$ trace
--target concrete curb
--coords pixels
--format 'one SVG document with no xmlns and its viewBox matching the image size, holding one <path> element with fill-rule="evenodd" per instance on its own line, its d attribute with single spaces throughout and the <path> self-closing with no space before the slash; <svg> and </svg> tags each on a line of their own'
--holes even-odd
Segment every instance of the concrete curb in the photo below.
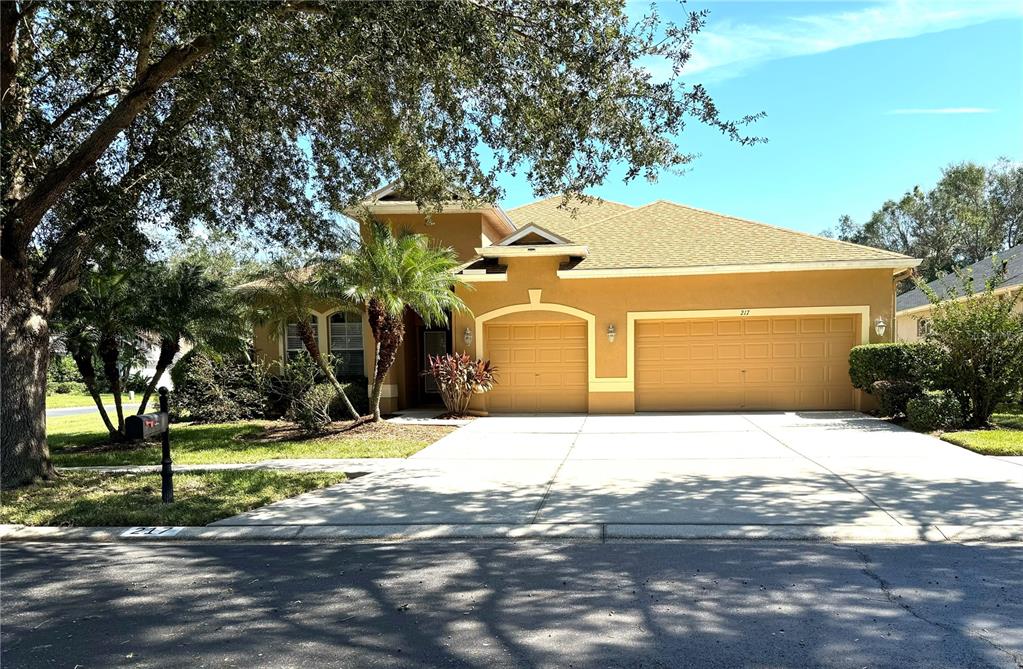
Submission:
<svg viewBox="0 0 1023 669">
<path fill-rule="evenodd" d="M 130 527 L 33 527 L 14 525 L 0 525 L 0 542 L 72 542 L 115 543 L 150 542 L 155 543 L 196 542 L 295 541 L 303 542 L 386 541 L 409 541 L 463 539 L 519 540 L 526 539 L 602 542 L 619 542 L 657 540 L 723 540 L 852 543 L 960 543 L 1023 542 L 1023 526 L 861 526 L 857 525 L 813 526 L 791 525 L 782 526 L 607 524 L 540 524 L 343 525 L 337 526 L 314 525 L 216 526 L 170 528 L 166 533 L 140 534 L 124 536 Z"/>
<path fill-rule="evenodd" d="M 390 471 L 407 463 L 406 458 L 352 458 L 342 459 L 276 459 L 245 463 L 221 464 L 223 463 L 174 465 L 174 472 L 230 471 L 237 470 L 265 470 L 311 472 L 338 471 L 349 473 L 373 473 L 381 471 Z M 58 467 L 59 471 L 110 473 L 159 473 L 161 469 L 160 465 L 113 465 L 109 466 L 92 466 Z"/>
</svg>

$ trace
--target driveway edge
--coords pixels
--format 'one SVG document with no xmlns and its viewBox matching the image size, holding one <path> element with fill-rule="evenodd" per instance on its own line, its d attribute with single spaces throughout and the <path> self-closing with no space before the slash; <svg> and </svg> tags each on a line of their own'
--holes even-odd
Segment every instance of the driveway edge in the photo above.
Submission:
<svg viewBox="0 0 1023 669">
<path fill-rule="evenodd" d="M 293 541 L 320 543 L 373 540 L 394 542 L 456 539 L 523 540 L 530 539 L 593 542 L 616 542 L 674 540 L 720 540 L 852 543 L 960 543 L 1023 542 L 1023 526 L 869 526 L 852 525 L 820 526 L 787 525 L 783 526 L 750 525 L 550 524 L 537 523 L 516 525 L 498 524 L 376 525 L 291 525 L 183 527 L 161 534 L 135 534 L 125 537 L 128 527 L 35 527 L 12 525 L 0 525 L 0 542 L 158 543 L 205 542 Z"/>
</svg>

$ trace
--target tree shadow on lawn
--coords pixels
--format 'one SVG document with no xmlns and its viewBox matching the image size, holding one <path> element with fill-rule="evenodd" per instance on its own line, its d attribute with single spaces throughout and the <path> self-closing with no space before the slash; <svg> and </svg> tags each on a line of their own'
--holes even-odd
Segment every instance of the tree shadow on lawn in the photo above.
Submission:
<svg viewBox="0 0 1023 669">
<path fill-rule="evenodd" d="M 676 544 L 561 544 L 247 545 L 76 546 L 72 552 L 40 544 L 8 547 L 5 552 L 4 666 L 32 666 L 54 661 L 94 666 L 120 666 L 126 657 L 163 666 L 372 666 L 376 667 L 615 666 L 1011 666 L 1021 660 L 1023 603 L 1015 594 L 1023 590 L 1023 548 L 984 546 L 845 546 L 768 543 L 688 543 Z"/>
<path fill-rule="evenodd" d="M 173 451 L 199 451 L 211 448 L 235 448 L 243 450 L 249 447 L 245 442 L 250 436 L 264 433 L 265 425 L 249 422 L 201 425 L 193 424 L 170 424 Z M 98 434 L 94 432 L 66 432 L 47 436 L 52 454 L 82 454 L 127 453 L 138 451 L 159 451 L 161 445 L 156 441 L 124 442 L 111 442 L 107 434 Z"/>
</svg>

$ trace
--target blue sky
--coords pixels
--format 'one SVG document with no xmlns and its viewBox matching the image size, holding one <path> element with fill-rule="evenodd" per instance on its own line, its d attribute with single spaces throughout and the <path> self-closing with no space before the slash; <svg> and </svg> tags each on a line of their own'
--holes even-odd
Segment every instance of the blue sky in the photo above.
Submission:
<svg viewBox="0 0 1023 669">
<path fill-rule="evenodd" d="M 831 227 L 844 212 L 861 222 L 887 198 L 896 198 L 916 184 L 932 186 L 946 164 L 970 160 L 989 164 L 1000 156 L 1023 161 L 1023 2 L 939 1 L 921 2 L 689 2 L 689 9 L 710 9 L 707 27 L 696 39 L 691 80 L 704 83 L 725 115 L 736 117 L 763 110 L 769 116 L 755 125 L 753 133 L 768 137 L 768 144 L 740 148 L 714 132 L 692 124 L 680 140 L 683 150 L 702 154 L 684 175 L 664 174 L 655 185 L 644 181 L 622 184 L 620 171 L 591 194 L 634 205 L 661 198 L 813 233 Z M 507 192 L 501 204 L 507 209 L 535 199 L 526 180 L 506 177 L 501 184 Z M 629 5 L 630 14 L 643 14 L 647 3 Z M 658 7 L 670 16 L 679 14 L 672 3 Z"/>
</svg>

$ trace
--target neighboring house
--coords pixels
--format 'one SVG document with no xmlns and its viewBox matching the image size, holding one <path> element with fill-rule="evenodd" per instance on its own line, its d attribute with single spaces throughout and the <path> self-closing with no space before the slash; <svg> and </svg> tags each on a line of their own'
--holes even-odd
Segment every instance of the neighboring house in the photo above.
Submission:
<svg viewBox="0 0 1023 669">
<path fill-rule="evenodd" d="M 855 344 L 892 340 L 895 286 L 920 261 L 899 254 L 797 232 L 662 201 L 635 208 L 613 202 L 561 205 L 560 196 L 505 211 L 495 205 L 466 210 L 453 201 L 430 222 L 392 187 L 378 192 L 366 204 L 377 217 L 428 235 L 453 248 L 466 262 L 458 273 L 467 284 L 456 289 L 473 313 L 455 314 L 448 328 L 426 329 L 415 315 L 407 316 L 405 345 L 384 386 L 385 411 L 440 403 L 422 372 L 426 355 L 460 350 L 495 363 L 498 379 L 495 389 L 474 399 L 473 409 L 486 412 L 560 412 L 631 413 L 635 411 L 855 409 L 863 398 L 850 385 L 847 354 Z M 322 312 L 314 313 L 323 352 L 352 353 L 368 377 L 372 371 L 373 347 L 368 327 L 357 318 Z M 256 332 L 257 351 L 265 359 L 277 359 L 301 346 L 290 337 L 275 337 L 264 330 Z"/>
<path fill-rule="evenodd" d="M 925 336 L 930 324 L 931 304 L 923 290 L 916 288 L 897 297 L 896 335 L 899 341 L 911 342 L 920 340 Z M 997 258 L 998 262 L 1007 261 L 1005 281 L 997 287 L 995 292 L 1006 292 L 1019 289 L 1023 284 L 1023 243 L 1007 250 L 997 252 L 965 268 L 974 278 L 974 291 L 983 290 L 986 283 L 997 270 L 993 260 Z M 926 284 L 942 298 L 946 298 L 951 288 L 956 296 L 962 296 L 962 285 L 954 272 Z M 1017 311 L 1023 311 L 1023 303 L 1016 306 Z"/>
</svg>

